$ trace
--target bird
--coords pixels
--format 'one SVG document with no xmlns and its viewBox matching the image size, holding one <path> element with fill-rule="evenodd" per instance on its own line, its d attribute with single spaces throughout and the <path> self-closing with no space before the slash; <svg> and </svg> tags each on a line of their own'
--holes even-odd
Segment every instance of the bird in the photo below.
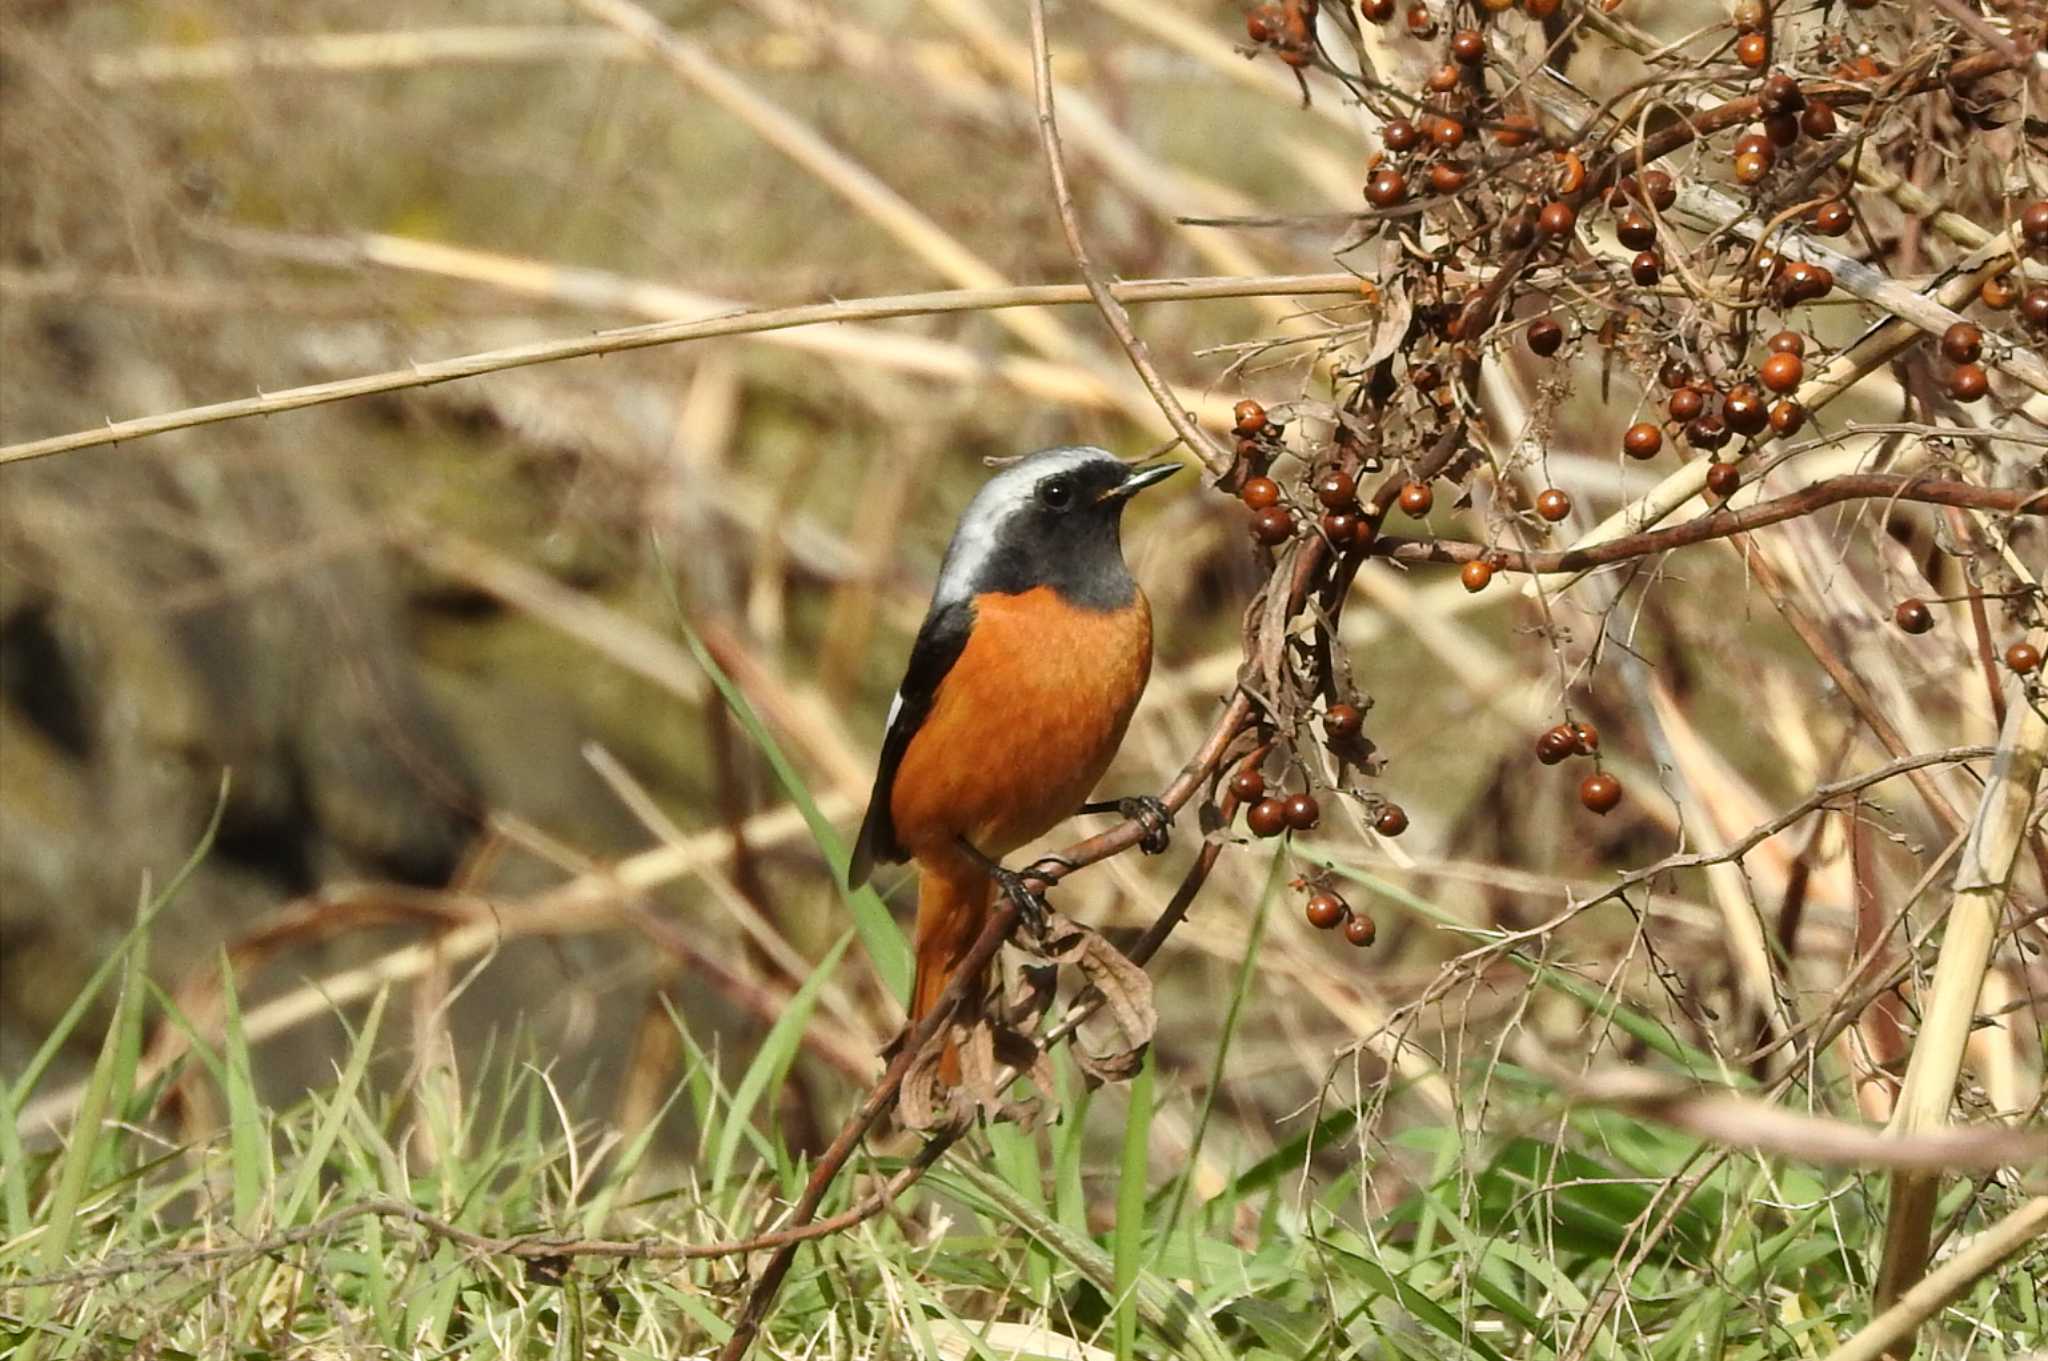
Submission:
<svg viewBox="0 0 2048 1361">
<path fill-rule="evenodd" d="M 1000 860 L 1078 812 L 1119 811 L 1146 824 L 1145 849 L 1162 850 L 1170 816 L 1156 798 L 1085 803 L 1114 757 L 1151 672 L 1152 628 L 1149 602 L 1123 560 L 1121 515 L 1134 496 L 1180 470 L 1175 460 L 1128 463 L 1101 447 L 1061 446 L 1029 454 L 1005 466 L 969 501 L 944 555 L 932 597 L 887 716 L 873 792 L 849 862 L 849 888 L 864 885 L 880 862 L 916 861 L 918 881 L 910 1028 L 932 1011 L 989 918 L 998 890 L 1012 893 L 1026 913 L 1041 906 Z M 939 1059 L 942 1082 L 960 1082 L 958 1051 L 950 1036 Z M 956 1021 L 972 1020 L 986 991 L 985 979 L 956 1013 Z"/>
</svg>

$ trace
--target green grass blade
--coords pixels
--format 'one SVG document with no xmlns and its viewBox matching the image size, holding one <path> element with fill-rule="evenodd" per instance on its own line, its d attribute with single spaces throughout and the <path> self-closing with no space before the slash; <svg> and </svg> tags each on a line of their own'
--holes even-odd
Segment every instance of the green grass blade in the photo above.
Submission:
<svg viewBox="0 0 2048 1361">
<path fill-rule="evenodd" d="M 1070 1266 L 1107 1298 L 1117 1297 L 1114 1258 L 1086 1235 L 1074 1232 L 1037 1211 L 1017 1194 L 1004 1179 L 959 1157 L 942 1161 L 927 1178 L 974 1204 L 986 1207 L 994 1218 L 1013 1224 Z M 1223 1340 L 1210 1316 L 1197 1307 L 1186 1291 L 1146 1270 L 1136 1271 L 1127 1296 L 1134 1301 L 1139 1319 L 1171 1349 L 1160 1354 L 1203 1361 L 1236 1361 L 1237 1353 Z"/>
<path fill-rule="evenodd" d="M 131 934 L 115 959 L 125 967 L 113 1023 L 106 1033 L 72 1125 L 70 1142 L 58 1161 L 55 1189 L 48 1205 L 39 1263 L 42 1275 L 56 1273 L 66 1262 L 87 1186 L 104 1148 L 110 1141 L 105 1125 L 108 1114 L 126 1102 L 125 1081 L 121 1078 L 123 1039 L 130 1026 L 129 1014 L 143 1006 L 146 982 L 140 971 L 139 938 Z M 43 1286 L 30 1291 L 24 1314 L 33 1330 L 43 1325 L 54 1287 Z M 22 1361 L 35 1361 L 42 1338 L 33 1332 L 22 1349 Z"/>
<path fill-rule="evenodd" d="M 90 976 L 17 1079 L 9 1093 L 8 1118 L 15 1121 L 50 1065 L 116 969 L 121 967 L 129 951 L 153 923 L 156 917 L 173 902 L 187 881 L 210 852 L 220 827 L 230 786 L 228 774 L 224 770 L 213 813 L 190 855 L 151 901 L 146 911 Z"/>
<path fill-rule="evenodd" d="M 363 1078 L 372 1057 L 390 989 L 382 987 L 374 997 L 336 1089 L 329 1097 L 312 1137 L 300 1155 L 301 1163 L 289 1186 L 278 1222 L 282 1228 L 296 1225 L 300 1211 L 311 1203 L 330 1153 L 348 1118 L 349 1110 L 357 1100 Z"/>
<path fill-rule="evenodd" d="M 1129 1106 L 1125 1125 L 1112 1247 L 1114 1272 L 1115 1350 L 1118 1361 L 1130 1361 L 1135 1344 L 1138 1316 L 1133 1290 L 1141 1259 L 1146 1223 L 1146 1194 L 1156 1066 L 1155 1052 L 1148 1047 L 1138 1073 L 1129 1087 Z"/>
<path fill-rule="evenodd" d="M 711 1183 L 714 1193 L 723 1189 L 742 1135 L 750 1128 L 753 1108 L 792 1063 L 819 993 L 853 939 L 851 932 L 841 936 L 784 1007 L 734 1093 L 714 1155 Z"/>
<path fill-rule="evenodd" d="M 717 662 L 691 626 L 678 598 L 657 538 L 656 552 L 670 601 L 687 646 L 769 764 L 779 783 L 803 816 L 813 840 L 831 868 L 834 885 L 850 913 L 863 946 L 884 986 L 901 1002 L 908 1002 L 912 976 L 911 948 L 883 900 L 871 885 L 853 891 L 844 887 L 850 853 L 828 820 L 823 817 L 806 785 L 741 690 Z"/>
<path fill-rule="evenodd" d="M 225 1094 L 228 1105 L 234 1222 L 244 1236 L 255 1236 L 263 1206 L 266 1177 L 270 1169 L 270 1154 L 261 1105 L 256 1093 L 253 1072 L 231 964 L 224 949 L 219 959 L 224 1010 L 223 1062 Z"/>
<path fill-rule="evenodd" d="M 1276 849 L 1243 953 L 1211 1066 L 1207 1088 L 1181 1173 L 1174 1180 L 1171 1204 L 1160 1230 L 1161 1250 L 1170 1238 L 1180 1218 L 1191 1182 L 1198 1168 L 1200 1155 L 1218 1096 L 1222 1088 L 1226 1062 L 1256 970 L 1256 966 L 1270 908 L 1286 878 L 1288 864 L 1285 851 Z"/>
</svg>

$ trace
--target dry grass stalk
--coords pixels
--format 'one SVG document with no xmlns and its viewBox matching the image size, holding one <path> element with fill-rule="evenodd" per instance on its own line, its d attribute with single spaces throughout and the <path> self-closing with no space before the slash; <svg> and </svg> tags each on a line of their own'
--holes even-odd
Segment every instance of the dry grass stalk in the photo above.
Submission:
<svg viewBox="0 0 2048 1361">
<path fill-rule="evenodd" d="M 0 465 L 133 440 L 183 429 L 307 408 L 388 392 L 402 391 L 516 368 L 721 336 L 753 335 L 815 325 L 1026 306 L 1069 305 L 1093 301 L 1085 289 L 1070 284 L 918 294 L 751 312 L 739 309 L 703 320 L 662 322 L 412 364 L 407 367 L 123 421 L 68 434 L 0 446 Z M 1263 293 L 1357 296 L 1357 278 L 1346 273 L 1251 279 L 1136 281 L 1107 285 L 1114 296 L 1127 301 L 1181 301 L 1248 297 Z M 945 368 L 967 378 L 994 371 L 1022 388 L 1049 396 L 1057 392 L 1084 404 L 1100 403 L 1100 382 L 1090 380 L 1079 393 L 1067 379 L 1074 369 L 1012 356 L 985 364 L 948 362 Z M 1177 399 L 1219 425 L 1227 424 L 1228 402 L 1191 395 Z M 1147 423 L 1158 423 L 1157 411 L 1147 413 Z"/>
<path fill-rule="evenodd" d="M 2021 693 L 2012 697 L 1998 750 L 1961 853 L 1932 985 L 1922 1001 L 1920 1025 L 1892 1126 L 1902 1137 L 1946 1126 L 2012 876 L 2048 754 L 2048 718 Z M 1939 1177 L 1926 1174 L 1899 1174 L 1893 1178 L 1877 1297 L 1881 1307 L 1897 1303 L 1924 1273 Z M 2048 642 L 2048 635 L 2038 629 L 2030 639 L 2038 647 Z"/>
</svg>

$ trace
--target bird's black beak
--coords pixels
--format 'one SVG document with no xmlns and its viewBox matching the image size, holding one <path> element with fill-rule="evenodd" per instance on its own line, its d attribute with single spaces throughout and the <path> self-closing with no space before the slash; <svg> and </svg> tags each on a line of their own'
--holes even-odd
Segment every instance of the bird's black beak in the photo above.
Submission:
<svg viewBox="0 0 2048 1361">
<path fill-rule="evenodd" d="M 1183 465 L 1178 460 L 1164 459 L 1155 462 L 1137 465 L 1129 469 L 1124 480 L 1101 495 L 1099 500 L 1106 503 L 1126 500 L 1181 470 Z"/>
</svg>

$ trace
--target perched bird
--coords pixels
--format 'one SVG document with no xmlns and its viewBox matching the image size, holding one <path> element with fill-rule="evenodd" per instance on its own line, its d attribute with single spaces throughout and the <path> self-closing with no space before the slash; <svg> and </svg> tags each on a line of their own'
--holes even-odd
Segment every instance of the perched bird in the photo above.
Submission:
<svg viewBox="0 0 2048 1361">
<path fill-rule="evenodd" d="M 929 1014 L 990 915 L 1006 855 L 1078 812 L 1118 810 L 1148 822 L 1148 840 L 1162 846 L 1167 818 L 1155 799 L 1083 805 L 1116 753 L 1149 675 L 1152 652 L 1151 609 L 1121 556 L 1120 520 L 1130 497 L 1179 470 L 1171 460 L 1134 466 L 1097 447 L 1059 447 L 1029 455 L 996 473 L 969 504 L 948 547 L 932 600 L 889 714 L 874 788 L 848 872 L 851 886 L 864 884 L 877 862 L 917 861 L 919 878 L 911 1023 Z M 944 1081 L 959 1081 L 958 1055 L 949 1043 L 940 1063 Z M 986 988 L 973 991 L 970 1011 Z"/>
</svg>

